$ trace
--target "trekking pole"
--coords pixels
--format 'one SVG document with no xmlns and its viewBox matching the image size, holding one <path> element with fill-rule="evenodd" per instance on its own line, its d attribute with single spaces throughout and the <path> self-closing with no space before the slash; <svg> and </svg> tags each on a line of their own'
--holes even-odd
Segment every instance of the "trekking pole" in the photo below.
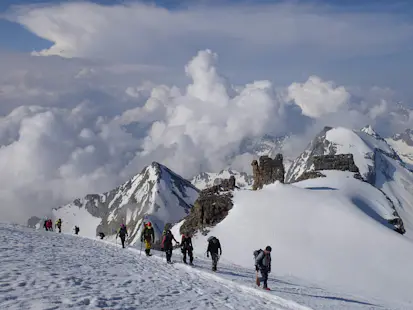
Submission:
<svg viewBox="0 0 413 310">
<path fill-rule="evenodd" d="M 142 226 L 144 225 L 145 221 L 146 215 L 145 215 L 142 220 L 141 229 L 141 236 L 143 231 Z M 143 242 L 141 238 L 140 241 L 141 239 L 141 244 L 139 256 L 141 256 L 142 252 Z"/>
</svg>

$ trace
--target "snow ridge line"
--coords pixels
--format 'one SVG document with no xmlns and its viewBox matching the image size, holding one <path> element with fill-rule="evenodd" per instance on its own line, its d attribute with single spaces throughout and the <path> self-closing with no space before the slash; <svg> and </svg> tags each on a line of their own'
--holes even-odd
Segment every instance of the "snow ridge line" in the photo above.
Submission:
<svg viewBox="0 0 413 310">
<path fill-rule="evenodd" d="M 228 288 L 237 288 L 243 291 L 268 300 L 289 308 L 293 310 L 314 310 L 314 309 L 301 305 L 293 301 L 284 299 L 280 297 L 270 294 L 266 292 L 261 292 L 254 288 L 249 287 L 223 278 L 217 275 L 206 272 L 202 270 L 184 265 L 183 263 L 178 262 L 174 263 L 174 267 L 188 271 L 197 273 L 200 276 L 206 279 L 210 279 L 220 283 L 224 286 Z M 139 250 L 134 248 L 128 248 L 126 249 L 132 252 L 141 253 L 143 252 Z M 166 258 L 155 255 L 152 255 L 151 257 L 161 261 Z"/>
</svg>

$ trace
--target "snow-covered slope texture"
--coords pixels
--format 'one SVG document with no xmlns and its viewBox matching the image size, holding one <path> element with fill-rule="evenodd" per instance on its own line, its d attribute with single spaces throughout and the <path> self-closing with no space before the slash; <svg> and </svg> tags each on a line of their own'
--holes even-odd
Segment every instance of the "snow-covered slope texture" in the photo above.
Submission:
<svg viewBox="0 0 413 310">
<path fill-rule="evenodd" d="M 265 292 L 231 280 L 222 278 L 205 270 L 202 266 L 192 268 L 179 264 L 169 265 L 157 256 L 149 258 L 144 255 L 139 255 L 135 249 L 120 249 L 114 245 L 79 237 L 32 230 L 0 224 L 0 261 L 0 309 L 94 309 L 160 309 L 177 310 L 200 309 L 267 309 L 290 310 L 308 310 L 312 309 L 280 297 L 274 292 Z M 226 268 L 227 272 L 238 276 L 232 278 L 247 279 L 252 283 L 252 276 L 244 271 Z M 323 305 L 323 292 L 306 290 L 312 294 L 319 295 Z M 347 303 L 326 300 L 325 304 L 338 305 Z M 305 289 L 293 285 L 294 290 Z M 289 285 L 282 285 L 284 289 L 288 290 Z"/>
<path fill-rule="evenodd" d="M 53 210 L 54 218 L 62 218 L 63 224 L 61 229 L 65 232 L 72 232 L 74 225 L 80 226 L 80 235 L 94 237 L 101 231 L 108 235 L 113 235 L 121 223 L 125 223 L 128 227 L 129 235 L 128 243 L 133 244 L 139 240 L 143 218 L 151 221 L 155 229 L 155 235 L 158 240 L 166 223 L 174 223 L 180 220 L 188 214 L 198 196 L 198 190 L 189 182 L 159 163 L 154 162 L 140 173 L 124 184 L 113 190 L 102 194 L 93 194 Z"/>
<path fill-rule="evenodd" d="M 413 174 L 407 168 L 398 155 L 386 141 L 382 138 L 369 126 L 368 126 L 359 131 L 355 131 L 344 128 L 331 128 L 327 127 L 311 142 L 307 148 L 295 161 L 287 173 L 286 182 L 295 182 L 303 172 L 314 170 L 312 156 L 317 155 L 352 154 L 356 165 L 358 168 L 363 179 L 372 185 L 383 191 L 392 202 L 395 210 L 403 221 L 408 236 L 412 236 L 413 230 L 413 188 L 412 190 Z"/>
<path fill-rule="evenodd" d="M 227 217 L 213 228 L 207 236 L 197 235 L 194 239 L 195 251 L 204 251 L 207 237 L 213 235 L 220 239 L 223 249 L 222 261 L 228 261 L 245 267 L 254 268 L 252 254 L 254 250 L 272 245 L 272 269 L 271 276 L 278 278 L 293 276 L 330 290 L 344 292 L 374 299 L 371 309 L 413 309 L 413 269 L 411 268 L 413 259 L 413 243 L 407 238 L 389 229 L 377 221 L 371 213 L 386 213 L 388 209 L 380 192 L 369 187 L 367 183 L 349 177 L 349 183 L 341 184 L 342 176 L 326 187 L 325 179 L 321 178 L 293 184 L 274 183 L 259 191 L 236 191 L 234 195 L 234 206 Z"/>
<path fill-rule="evenodd" d="M 408 129 L 404 132 L 399 134 L 394 135 L 393 137 L 389 138 L 386 139 L 387 143 L 392 146 L 392 147 L 399 155 L 404 162 L 412 167 L 413 167 L 413 131 L 412 129 Z"/>
<path fill-rule="evenodd" d="M 248 189 L 252 188 L 253 181 L 253 177 L 244 172 L 240 172 L 230 169 L 224 170 L 218 173 L 211 173 L 205 172 L 201 173 L 193 178 L 191 182 L 195 187 L 201 190 L 208 188 L 212 186 L 220 184 L 224 179 L 228 179 L 232 176 L 234 176 L 236 180 L 236 185 L 241 188 Z"/>
</svg>

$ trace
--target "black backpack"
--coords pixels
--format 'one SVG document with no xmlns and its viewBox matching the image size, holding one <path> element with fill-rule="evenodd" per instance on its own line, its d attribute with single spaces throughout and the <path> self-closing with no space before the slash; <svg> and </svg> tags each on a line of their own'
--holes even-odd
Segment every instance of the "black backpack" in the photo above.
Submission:
<svg viewBox="0 0 413 310">
<path fill-rule="evenodd" d="M 253 253 L 254 257 L 255 260 L 259 254 L 264 250 L 260 249 L 259 250 L 255 250 Z"/>
<path fill-rule="evenodd" d="M 119 236 L 123 236 L 122 237 L 126 235 L 126 227 L 121 227 L 119 231 Z"/>
</svg>

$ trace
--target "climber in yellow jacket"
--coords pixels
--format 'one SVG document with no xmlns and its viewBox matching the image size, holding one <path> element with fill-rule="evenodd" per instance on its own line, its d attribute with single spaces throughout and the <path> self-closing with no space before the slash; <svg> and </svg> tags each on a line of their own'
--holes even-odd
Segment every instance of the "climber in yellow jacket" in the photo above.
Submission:
<svg viewBox="0 0 413 310">
<path fill-rule="evenodd" d="M 147 256 L 151 256 L 150 252 L 152 244 L 155 240 L 155 236 L 153 226 L 152 228 L 151 222 L 147 222 L 141 235 L 141 242 L 145 241 L 145 252 Z"/>
<path fill-rule="evenodd" d="M 59 229 L 59 233 L 61 233 L 61 229 L 62 221 L 60 217 L 56 222 L 55 225 L 55 229 L 57 227 Z"/>
</svg>

